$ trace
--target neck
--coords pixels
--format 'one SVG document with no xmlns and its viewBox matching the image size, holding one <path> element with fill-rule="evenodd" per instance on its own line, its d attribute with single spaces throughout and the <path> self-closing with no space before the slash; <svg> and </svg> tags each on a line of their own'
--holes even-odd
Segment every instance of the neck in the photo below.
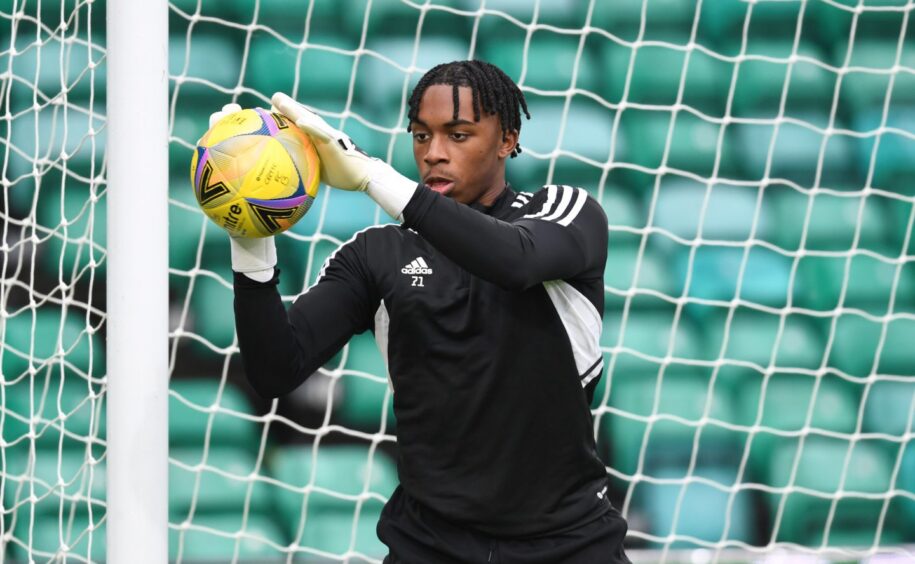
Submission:
<svg viewBox="0 0 915 564">
<path fill-rule="evenodd" d="M 494 203 L 502 193 L 506 185 L 504 174 L 504 172 L 493 181 L 488 189 L 477 199 L 475 203 L 488 207 L 492 206 Z"/>
</svg>

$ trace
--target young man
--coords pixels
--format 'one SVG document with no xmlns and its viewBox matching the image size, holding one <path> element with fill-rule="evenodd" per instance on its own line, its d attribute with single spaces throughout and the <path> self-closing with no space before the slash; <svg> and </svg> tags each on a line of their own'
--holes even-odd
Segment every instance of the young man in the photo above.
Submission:
<svg viewBox="0 0 915 564">
<path fill-rule="evenodd" d="M 253 388 L 270 398 L 292 391 L 358 333 L 372 330 L 390 371 L 397 421 L 399 486 L 385 507 L 376 531 L 391 552 L 385 562 L 432 563 L 468 562 L 567 563 L 628 562 L 622 547 L 627 524 L 608 500 L 606 470 L 596 454 L 589 404 L 603 365 L 599 343 L 608 230 L 604 211 L 582 188 L 550 185 L 533 194 L 513 191 L 505 181 L 505 161 L 519 153 L 520 107 L 529 118 L 524 97 L 514 82 L 495 66 L 479 61 L 458 61 L 434 67 L 418 83 L 410 99 L 409 123 L 420 182 L 405 178 L 383 162 L 366 156 L 348 137 L 284 94 L 273 95 L 273 106 L 312 138 L 322 161 L 322 181 L 339 189 L 364 191 L 401 224 L 362 230 L 330 257 L 315 283 L 286 312 L 277 290 L 276 254 L 272 239 L 232 239 L 237 328 L 245 369 Z"/>
</svg>

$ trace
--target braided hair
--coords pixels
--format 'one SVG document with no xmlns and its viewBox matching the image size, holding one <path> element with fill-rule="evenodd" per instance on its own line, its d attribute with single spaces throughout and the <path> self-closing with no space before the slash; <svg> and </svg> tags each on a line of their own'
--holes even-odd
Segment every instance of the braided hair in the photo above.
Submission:
<svg viewBox="0 0 915 564">
<path fill-rule="evenodd" d="M 531 117 L 523 94 L 513 80 L 495 65 L 480 60 L 465 60 L 441 64 L 430 69 L 419 81 L 413 90 L 409 102 L 408 118 L 411 123 L 418 119 L 420 100 L 428 87 L 436 84 L 453 85 L 454 119 L 458 119 L 459 107 L 459 86 L 465 86 L 471 89 L 474 120 L 479 122 L 482 113 L 499 115 L 502 132 L 520 131 L 521 127 L 520 108 L 528 119 Z M 521 145 L 517 143 L 510 156 L 513 158 L 521 152 Z M 411 132 L 409 124 L 406 131 Z"/>
</svg>

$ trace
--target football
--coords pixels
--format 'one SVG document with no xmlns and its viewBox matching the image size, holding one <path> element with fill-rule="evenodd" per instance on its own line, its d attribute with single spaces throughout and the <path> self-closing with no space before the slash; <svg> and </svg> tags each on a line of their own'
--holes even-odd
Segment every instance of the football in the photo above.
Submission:
<svg viewBox="0 0 915 564">
<path fill-rule="evenodd" d="M 309 210 L 318 192 L 320 163 L 315 149 L 307 135 L 282 115 L 258 107 L 232 113 L 219 120 L 198 141 L 191 159 L 191 181 L 198 204 L 209 218 L 234 236 L 255 238 L 275 235 L 288 229 Z"/>
</svg>

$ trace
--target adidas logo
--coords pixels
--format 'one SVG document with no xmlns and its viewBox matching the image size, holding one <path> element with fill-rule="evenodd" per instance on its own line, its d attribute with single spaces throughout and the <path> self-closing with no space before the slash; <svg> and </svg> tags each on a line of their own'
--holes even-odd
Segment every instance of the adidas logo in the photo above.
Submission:
<svg viewBox="0 0 915 564">
<path fill-rule="evenodd" d="M 403 267 L 400 271 L 404 274 L 413 275 L 431 275 L 433 272 L 422 257 L 418 257 Z"/>
</svg>

